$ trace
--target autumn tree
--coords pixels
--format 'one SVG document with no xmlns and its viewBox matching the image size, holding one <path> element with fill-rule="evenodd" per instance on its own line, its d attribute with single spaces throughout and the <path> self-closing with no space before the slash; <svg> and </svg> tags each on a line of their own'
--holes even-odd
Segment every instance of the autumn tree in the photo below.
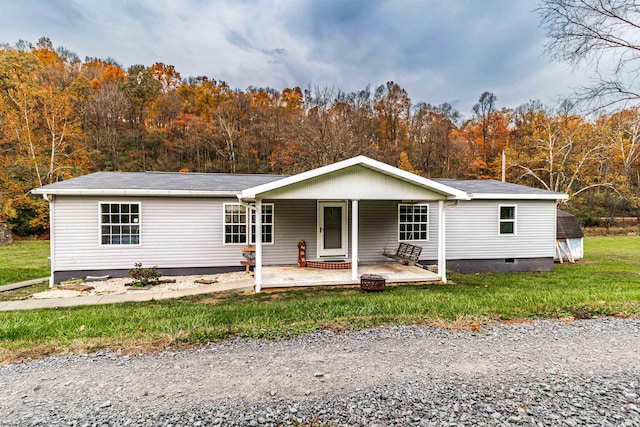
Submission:
<svg viewBox="0 0 640 427">
<path fill-rule="evenodd" d="M 279 165 L 274 169 L 279 169 L 280 159 L 275 159 L 274 164 L 271 160 L 272 154 L 291 143 L 289 136 L 297 121 L 304 119 L 304 96 L 300 87 L 284 88 L 282 92 L 269 88 L 251 89 L 248 95 L 251 99 L 250 120 L 252 124 L 248 129 L 249 149 L 255 161 L 255 171 L 262 173 L 273 171 L 272 164 Z"/>
<path fill-rule="evenodd" d="M 160 93 L 162 88 L 161 84 L 155 77 L 149 68 L 142 65 L 133 65 L 127 69 L 127 75 L 126 80 L 119 85 L 120 89 L 128 99 L 129 107 L 128 121 L 129 126 L 130 148 L 132 151 L 130 157 L 131 166 L 133 169 L 146 170 L 148 164 L 147 159 L 146 134 L 145 121 L 147 117 L 148 109 Z"/>
<path fill-rule="evenodd" d="M 614 159 L 616 159 L 622 171 L 627 178 L 634 183 L 635 188 L 640 188 L 640 111 L 638 107 L 632 107 L 632 108 L 613 113 L 602 117 L 600 121 L 605 130 L 605 137 L 610 142 L 610 146 Z"/>
<path fill-rule="evenodd" d="M 176 70 L 174 66 L 172 65 L 165 64 L 161 62 L 157 62 L 149 68 L 151 72 L 160 83 L 161 83 L 163 92 L 167 92 L 175 90 L 181 82 L 181 77 L 180 73 Z"/>
<path fill-rule="evenodd" d="M 129 127 L 126 121 L 129 117 L 130 107 L 129 101 L 117 84 L 104 84 L 97 90 L 93 92 L 87 102 L 84 112 L 84 126 L 88 139 L 87 144 L 93 154 L 93 162 L 99 170 L 121 170 L 121 160 L 125 147 L 125 136 L 128 132 Z"/>
<path fill-rule="evenodd" d="M 244 93 L 238 93 L 219 104 L 212 116 L 213 125 L 216 131 L 215 137 L 212 142 L 220 158 L 220 170 L 225 172 L 234 173 L 238 172 L 239 165 L 247 154 L 246 150 L 247 138 L 247 123 L 249 118 L 250 100 Z"/>
<path fill-rule="evenodd" d="M 568 193 L 572 198 L 594 188 L 615 188 L 621 181 L 616 173 L 601 173 L 606 151 L 606 141 L 598 137 L 592 125 L 579 115 L 551 114 L 543 110 L 531 112 L 529 119 L 530 133 L 525 135 L 507 150 L 508 164 L 517 182 L 543 188 L 550 191 Z"/>
<path fill-rule="evenodd" d="M 374 106 L 376 115 L 377 127 L 377 139 L 378 157 L 382 160 L 393 164 L 397 163 L 399 154 L 407 140 L 407 124 L 410 113 L 411 102 L 406 90 L 392 81 L 390 81 L 385 84 L 377 87 L 374 96 Z"/>
<path fill-rule="evenodd" d="M 10 200 L 3 203 L 7 213 L 19 222 L 18 227 L 27 230 L 41 230 L 47 228 L 46 215 L 46 205 L 39 199 L 31 198 L 28 193 L 30 189 L 81 174 L 88 166 L 80 120 L 74 103 L 77 87 L 73 85 L 78 65 L 68 59 L 74 57 L 68 53 L 64 56 L 58 55 L 48 39 L 41 39 L 31 52 L 6 49 L 0 51 L 0 111 L 2 131 L 0 163 L 1 161 L 0 181 Z"/>
<path fill-rule="evenodd" d="M 459 114 L 452 106 L 446 103 L 438 106 L 423 103 L 414 106 L 409 122 L 408 131 L 408 141 L 407 156 L 416 169 L 427 176 L 438 177 L 448 176 L 450 171 L 452 151 L 450 145 L 450 136 L 453 130 L 457 127 L 455 122 L 459 119 Z"/>
</svg>

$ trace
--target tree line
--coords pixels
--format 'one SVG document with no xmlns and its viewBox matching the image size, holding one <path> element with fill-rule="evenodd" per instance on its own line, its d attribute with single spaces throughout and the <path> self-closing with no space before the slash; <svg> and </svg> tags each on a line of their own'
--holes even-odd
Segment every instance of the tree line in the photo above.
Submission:
<svg viewBox="0 0 640 427">
<path fill-rule="evenodd" d="M 46 233 L 48 226 L 48 208 L 45 202 L 29 194 L 32 188 L 96 171 L 162 171 L 292 174 L 363 154 L 423 176 L 465 179 L 501 179 L 502 152 L 505 151 L 507 181 L 570 194 L 569 208 L 585 216 L 597 217 L 637 211 L 640 182 L 640 111 L 635 107 L 600 114 L 596 117 L 580 115 L 568 100 L 552 108 L 534 100 L 516 108 L 500 108 L 495 93 L 483 92 L 466 120 L 451 104 L 413 103 L 406 90 L 392 81 L 350 93 L 328 86 L 293 87 L 281 89 L 250 87 L 245 90 L 234 89 L 225 82 L 202 76 L 185 78 L 171 65 L 160 63 L 122 68 L 114 59 L 80 58 L 73 52 L 43 37 L 35 44 L 24 42 L 0 45 L 0 219 L 9 221 L 18 235 Z"/>
</svg>

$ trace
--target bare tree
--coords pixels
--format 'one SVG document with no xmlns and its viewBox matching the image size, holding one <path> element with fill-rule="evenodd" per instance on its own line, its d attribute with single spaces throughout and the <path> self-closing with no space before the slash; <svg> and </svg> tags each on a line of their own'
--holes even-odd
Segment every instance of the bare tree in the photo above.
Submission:
<svg viewBox="0 0 640 427">
<path fill-rule="evenodd" d="M 621 0 L 541 0 L 537 10 L 541 20 L 541 26 L 546 32 L 549 39 L 546 49 L 555 59 L 568 62 L 575 66 L 585 64 L 594 68 L 594 85 L 577 88 L 576 100 L 600 109 L 627 102 L 640 102 L 640 89 L 636 78 L 640 69 L 640 6 L 637 1 Z"/>
<path fill-rule="evenodd" d="M 449 172 L 451 152 L 449 144 L 449 136 L 452 130 L 456 128 L 455 122 L 460 114 L 447 103 L 436 106 L 419 102 L 413 109 L 413 113 L 410 118 L 408 135 L 409 141 L 410 159 L 413 165 L 428 176 L 447 176 Z"/>
<path fill-rule="evenodd" d="M 95 166 L 100 169 L 104 168 L 114 170 L 120 170 L 120 157 L 122 153 L 122 140 L 126 131 L 126 115 L 130 108 L 129 102 L 125 95 L 121 92 L 115 84 L 110 84 L 104 86 L 92 96 L 85 109 L 84 124 L 90 146 L 96 152 L 101 154 L 101 158 Z"/>
<path fill-rule="evenodd" d="M 491 116 L 495 111 L 495 105 L 497 98 L 493 93 L 486 91 L 480 95 L 478 103 L 474 105 L 473 110 L 474 113 L 480 122 L 481 126 L 483 142 L 483 159 L 486 164 L 487 161 L 487 146 L 490 123 L 491 123 Z"/>
</svg>

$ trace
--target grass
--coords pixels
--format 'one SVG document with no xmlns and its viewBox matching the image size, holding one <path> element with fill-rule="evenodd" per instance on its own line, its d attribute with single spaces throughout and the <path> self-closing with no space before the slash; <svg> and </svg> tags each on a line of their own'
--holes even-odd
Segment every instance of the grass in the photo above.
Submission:
<svg viewBox="0 0 640 427">
<path fill-rule="evenodd" d="M 49 276 L 50 272 L 48 263 L 49 249 L 49 241 L 34 240 L 32 241 L 16 241 L 10 245 L 0 246 L 0 286 L 2 285 Z"/>
<path fill-rule="evenodd" d="M 49 281 L 44 281 L 38 284 L 26 287 L 16 289 L 8 291 L 0 292 L 0 302 L 5 301 L 22 300 L 31 295 L 35 293 L 41 292 L 45 291 L 49 289 Z"/>
<path fill-rule="evenodd" d="M 219 341 L 231 336 L 274 339 L 291 337 L 321 329 L 340 331 L 366 328 L 379 325 L 428 324 L 464 327 L 502 320 L 567 317 L 588 317 L 596 315 L 637 316 L 640 312 L 640 237 L 593 237 L 585 240 L 586 261 L 575 265 L 557 265 L 554 273 L 476 274 L 451 274 L 454 285 L 431 284 L 388 287 L 384 293 L 362 293 L 358 288 L 318 288 L 246 295 L 237 294 L 193 296 L 182 299 L 33 311 L 0 313 L 0 363 L 31 357 L 74 351 L 89 351 L 107 347 L 129 351 L 143 351 Z"/>
</svg>

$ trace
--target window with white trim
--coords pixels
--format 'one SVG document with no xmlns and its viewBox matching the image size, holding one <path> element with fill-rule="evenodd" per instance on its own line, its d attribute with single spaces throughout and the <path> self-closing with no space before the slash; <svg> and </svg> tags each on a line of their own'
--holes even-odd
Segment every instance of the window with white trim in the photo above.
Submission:
<svg viewBox="0 0 640 427">
<path fill-rule="evenodd" d="M 274 242 L 273 235 L 273 222 L 274 204 L 262 204 L 262 242 L 269 244 Z M 255 244 L 255 210 L 251 209 L 251 244 Z"/>
<path fill-rule="evenodd" d="M 516 219 L 517 209 L 516 205 L 499 205 L 499 235 L 516 235 Z"/>
<path fill-rule="evenodd" d="M 246 207 L 239 204 L 224 204 L 224 244 L 243 243 L 247 243 L 247 218 Z"/>
<path fill-rule="evenodd" d="M 247 210 L 246 206 L 239 204 L 224 204 L 224 244 L 243 243 L 247 243 Z M 274 239 L 274 204 L 262 204 L 262 243 L 273 243 Z M 250 223 L 250 243 L 255 245 L 255 210 L 251 208 Z"/>
<path fill-rule="evenodd" d="M 424 241 L 428 240 L 429 210 L 429 206 L 425 204 L 398 204 L 398 237 L 399 241 Z"/>
<path fill-rule="evenodd" d="M 140 203 L 105 203 L 99 203 L 100 209 L 100 241 L 102 245 L 140 245 Z"/>
</svg>

